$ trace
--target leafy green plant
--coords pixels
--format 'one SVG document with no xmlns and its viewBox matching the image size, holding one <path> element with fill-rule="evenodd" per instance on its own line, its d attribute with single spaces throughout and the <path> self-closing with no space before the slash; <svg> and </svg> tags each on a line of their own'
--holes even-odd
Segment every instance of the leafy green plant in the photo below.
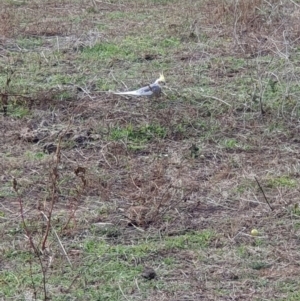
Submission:
<svg viewBox="0 0 300 301">
<path fill-rule="evenodd" d="M 125 48 L 121 47 L 119 45 L 111 43 L 100 43 L 90 47 L 85 47 L 83 50 L 81 55 L 83 59 L 87 60 L 88 59 L 94 60 L 103 59 L 105 60 L 108 59 L 118 58 L 123 59 L 129 56 L 130 57 L 131 56 L 131 52 Z"/>
<path fill-rule="evenodd" d="M 17 118 L 23 118 L 29 116 L 31 113 L 28 107 L 19 105 L 14 105 L 10 103 L 7 110 L 10 115 Z"/>
<path fill-rule="evenodd" d="M 144 143 L 151 140 L 155 138 L 164 138 L 166 134 L 166 129 L 162 127 L 159 125 L 148 125 L 136 127 L 134 127 L 130 124 L 124 128 L 119 128 L 119 127 L 112 129 L 110 135 L 111 139 L 116 140 L 126 139 L 126 140 L 137 143 Z"/>
<path fill-rule="evenodd" d="M 269 179 L 268 179 L 267 183 L 268 187 L 274 188 L 277 187 L 289 187 L 291 188 L 296 186 L 296 181 L 288 176 L 280 176 L 282 177 L 277 177 Z"/>
<path fill-rule="evenodd" d="M 237 147 L 238 145 L 238 144 L 237 140 L 233 139 L 226 139 L 224 142 L 224 146 L 229 149 L 233 149 Z"/>
</svg>

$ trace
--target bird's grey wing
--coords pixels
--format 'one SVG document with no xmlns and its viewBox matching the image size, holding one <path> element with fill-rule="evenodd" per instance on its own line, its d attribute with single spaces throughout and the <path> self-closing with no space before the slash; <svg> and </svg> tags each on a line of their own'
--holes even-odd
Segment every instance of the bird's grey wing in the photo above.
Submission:
<svg viewBox="0 0 300 301">
<path fill-rule="evenodd" d="M 153 84 L 146 86 L 137 90 L 140 96 L 159 96 L 161 92 L 161 87 L 157 84 Z"/>
<path fill-rule="evenodd" d="M 154 93 L 153 92 L 151 88 L 151 86 L 146 86 L 144 87 L 143 87 L 137 90 L 137 94 L 138 92 L 140 96 L 150 96 Z"/>
<path fill-rule="evenodd" d="M 118 92 L 114 92 L 114 94 L 121 95 L 125 95 L 142 96 L 151 96 L 153 93 L 150 86 L 146 86 L 144 87 L 143 87 L 137 90 L 132 91 Z"/>
<path fill-rule="evenodd" d="M 155 84 L 151 84 L 149 87 L 149 89 L 153 92 L 151 93 L 155 96 L 159 96 L 160 95 L 162 90 L 160 86 L 161 85 Z"/>
<path fill-rule="evenodd" d="M 152 84 L 141 88 L 137 90 L 132 91 L 120 92 L 116 92 L 113 94 L 124 95 L 143 96 L 151 96 L 155 95 L 156 96 L 160 95 L 161 91 L 161 87 L 157 84 Z"/>
</svg>

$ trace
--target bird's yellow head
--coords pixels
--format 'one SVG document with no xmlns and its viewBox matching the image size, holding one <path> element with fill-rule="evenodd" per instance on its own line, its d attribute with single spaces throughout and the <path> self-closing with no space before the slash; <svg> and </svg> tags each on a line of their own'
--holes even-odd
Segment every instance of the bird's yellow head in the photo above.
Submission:
<svg viewBox="0 0 300 301">
<path fill-rule="evenodd" d="M 160 84 L 161 83 L 165 83 L 165 78 L 163 74 L 164 73 L 160 73 L 160 77 L 155 81 L 155 83 Z"/>
</svg>

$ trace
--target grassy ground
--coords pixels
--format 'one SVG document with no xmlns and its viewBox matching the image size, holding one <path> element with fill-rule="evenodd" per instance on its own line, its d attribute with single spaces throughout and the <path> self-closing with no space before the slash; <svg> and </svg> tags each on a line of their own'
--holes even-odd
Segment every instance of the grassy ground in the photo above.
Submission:
<svg viewBox="0 0 300 301">
<path fill-rule="evenodd" d="M 119 0 L 98 1 L 78 0 L 5 0 L 0 3 L 0 171 L 0 300 L 286 300 L 300 300 L 299 266 L 300 212 L 299 206 L 300 172 L 299 158 L 300 0 L 267 1 Z M 115 95 L 110 92 L 137 88 L 155 80 L 162 70 L 167 81 L 163 96 L 159 100 L 139 99 Z M 147 267 L 155 270 L 155 277 L 147 275 Z M 251 229 L 258 229 L 258 236 L 251 235 Z"/>
</svg>

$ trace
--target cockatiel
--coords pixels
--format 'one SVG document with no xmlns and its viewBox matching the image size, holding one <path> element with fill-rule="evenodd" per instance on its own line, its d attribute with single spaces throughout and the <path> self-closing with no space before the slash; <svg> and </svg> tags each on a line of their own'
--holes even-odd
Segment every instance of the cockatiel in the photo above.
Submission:
<svg viewBox="0 0 300 301">
<path fill-rule="evenodd" d="M 159 78 L 155 80 L 155 82 L 139 89 L 138 90 L 122 92 L 113 92 L 114 94 L 121 95 L 141 96 L 155 97 L 159 97 L 161 95 L 162 91 L 161 85 L 165 83 L 165 78 L 163 74 L 161 73 Z"/>
</svg>

